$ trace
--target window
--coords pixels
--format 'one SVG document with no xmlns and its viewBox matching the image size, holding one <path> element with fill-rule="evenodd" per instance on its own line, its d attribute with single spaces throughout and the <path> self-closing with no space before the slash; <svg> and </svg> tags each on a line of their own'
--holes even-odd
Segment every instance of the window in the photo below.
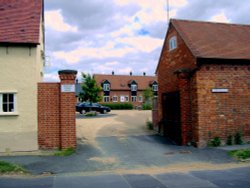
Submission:
<svg viewBox="0 0 250 188">
<path fill-rule="evenodd" d="M 0 93 L 0 113 L 12 113 L 17 111 L 16 108 L 17 104 L 16 106 L 16 94 L 14 93 Z"/>
<path fill-rule="evenodd" d="M 156 85 L 152 85 L 153 92 L 154 91 L 158 91 L 158 85 L 154 84 Z"/>
<path fill-rule="evenodd" d="M 118 101 L 118 97 L 117 96 L 113 96 L 113 102 L 117 102 Z"/>
<path fill-rule="evenodd" d="M 131 87 L 131 91 L 137 91 L 137 85 L 136 84 L 132 84 Z"/>
<path fill-rule="evenodd" d="M 136 102 L 137 100 L 137 96 L 133 96 L 131 97 L 132 101 L 132 102 Z"/>
<path fill-rule="evenodd" d="M 139 96 L 139 102 L 143 102 L 143 97 L 141 96 Z"/>
<path fill-rule="evenodd" d="M 170 38 L 169 41 L 169 51 L 174 50 L 176 47 L 177 49 L 177 41 L 176 36 L 174 36 Z"/>
<path fill-rule="evenodd" d="M 129 102 L 129 97 L 127 96 L 125 96 L 125 101 L 128 102 Z"/>
<path fill-rule="evenodd" d="M 110 101 L 110 97 L 108 96 L 104 96 L 103 98 L 103 102 L 109 102 Z"/>
<path fill-rule="evenodd" d="M 110 91 L 110 84 L 104 84 L 103 86 L 103 90 L 106 91 Z"/>
</svg>

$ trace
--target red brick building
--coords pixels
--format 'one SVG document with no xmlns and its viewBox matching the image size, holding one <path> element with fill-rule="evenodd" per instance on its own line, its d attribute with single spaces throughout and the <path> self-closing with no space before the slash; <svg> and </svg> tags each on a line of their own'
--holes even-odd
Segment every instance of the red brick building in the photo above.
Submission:
<svg viewBox="0 0 250 188">
<path fill-rule="evenodd" d="M 157 78 L 154 76 L 146 76 L 144 72 L 144 76 L 135 76 L 130 73 L 130 75 L 114 75 L 114 72 L 110 75 L 98 74 L 94 74 L 94 78 L 96 79 L 98 85 L 102 87 L 103 88 L 102 97 L 103 95 L 103 100 L 102 102 L 112 103 L 119 102 L 132 102 L 135 107 L 143 105 L 142 104 L 144 99 L 143 98 L 143 91 L 148 88 L 152 88 L 154 95 L 157 95 L 158 89 Z"/>
<path fill-rule="evenodd" d="M 160 132 L 168 136 L 181 145 L 192 144 L 198 147 L 204 147 L 212 138 L 219 137 L 224 143 L 230 136 L 234 136 L 237 133 L 241 133 L 244 140 L 249 140 L 250 136 L 250 26 L 246 25 L 226 24 L 218 23 L 177 20 L 174 19 L 170 21 L 163 48 L 156 71 L 158 79 L 158 106 L 157 111 L 154 116 L 154 125 L 158 128 Z"/>
</svg>

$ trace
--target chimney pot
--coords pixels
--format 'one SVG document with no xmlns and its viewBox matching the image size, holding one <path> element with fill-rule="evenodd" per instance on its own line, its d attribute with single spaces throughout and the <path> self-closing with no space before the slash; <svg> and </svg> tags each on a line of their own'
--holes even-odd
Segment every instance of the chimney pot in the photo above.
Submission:
<svg viewBox="0 0 250 188">
<path fill-rule="evenodd" d="M 130 73 L 130 76 L 132 76 L 132 70 Z"/>
</svg>

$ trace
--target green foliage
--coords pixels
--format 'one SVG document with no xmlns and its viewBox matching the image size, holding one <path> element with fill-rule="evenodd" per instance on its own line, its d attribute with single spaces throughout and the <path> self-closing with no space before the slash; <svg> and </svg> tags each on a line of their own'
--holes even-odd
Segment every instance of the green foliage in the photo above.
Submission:
<svg viewBox="0 0 250 188">
<path fill-rule="evenodd" d="M 250 157 L 250 149 L 240 149 L 242 150 L 238 150 L 230 151 L 229 154 L 230 155 L 238 159 L 249 159 Z"/>
<path fill-rule="evenodd" d="M 232 145 L 233 143 L 233 136 L 231 135 L 230 134 L 227 138 L 226 144 L 228 145 Z"/>
<path fill-rule="evenodd" d="M 152 88 L 149 87 L 147 88 L 143 91 L 144 103 L 151 103 L 151 100 L 153 96 L 153 93 Z"/>
<path fill-rule="evenodd" d="M 23 167 L 20 166 L 15 164 L 7 163 L 9 162 L 0 161 L 0 173 L 24 173 L 26 172 Z"/>
<path fill-rule="evenodd" d="M 142 103 L 142 109 L 145 110 L 152 110 L 152 106 L 153 105 L 149 104 L 144 103 L 143 105 Z"/>
<path fill-rule="evenodd" d="M 213 147 L 217 147 L 221 145 L 221 139 L 218 137 L 214 137 L 208 144 L 208 146 Z"/>
<path fill-rule="evenodd" d="M 113 110 L 129 110 L 133 109 L 133 104 L 131 103 L 100 103 L 104 106 L 106 106 Z"/>
<path fill-rule="evenodd" d="M 149 88 L 146 88 L 143 92 L 144 101 L 142 105 L 142 109 L 145 110 L 151 110 L 152 108 L 152 101 L 153 93 L 152 88 L 148 87 Z"/>
<path fill-rule="evenodd" d="M 75 153 L 75 149 L 73 148 L 66 148 L 68 149 L 64 149 L 59 151 L 54 154 L 54 156 L 69 156 Z"/>
<path fill-rule="evenodd" d="M 102 90 L 102 88 L 98 86 L 94 77 L 89 74 L 86 74 L 82 73 L 82 76 L 83 84 L 81 85 L 82 89 L 84 92 L 79 94 L 79 97 L 82 102 L 85 101 L 94 102 L 99 102 L 101 100 L 101 96 L 99 94 Z"/>
<path fill-rule="evenodd" d="M 242 138 L 242 134 L 238 132 L 238 134 L 237 132 L 234 136 L 234 140 L 235 144 L 241 145 L 243 142 Z"/>
<path fill-rule="evenodd" d="M 146 125 L 149 130 L 153 130 L 153 125 L 152 121 L 147 120 L 149 121 L 146 122 Z"/>
</svg>

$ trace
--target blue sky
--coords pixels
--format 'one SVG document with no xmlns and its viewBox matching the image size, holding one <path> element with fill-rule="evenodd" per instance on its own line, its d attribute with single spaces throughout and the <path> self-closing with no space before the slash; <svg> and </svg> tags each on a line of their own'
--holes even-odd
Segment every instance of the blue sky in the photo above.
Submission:
<svg viewBox="0 0 250 188">
<path fill-rule="evenodd" d="M 63 69 L 73 69 L 79 71 L 79 78 L 81 72 L 93 74 L 94 73 L 109 74 L 113 71 L 117 74 L 129 74 L 130 70 L 135 75 L 142 75 L 144 71 L 149 75 L 154 75 L 164 40 L 168 25 L 167 14 L 167 0 L 73 0 L 45 0 L 45 10 L 46 64 L 44 71 L 44 81 L 58 81 L 57 71 Z M 169 0 L 169 14 L 171 18 L 231 23 L 250 24 L 250 0 L 239 1 L 231 0 Z"/>
</svg>

